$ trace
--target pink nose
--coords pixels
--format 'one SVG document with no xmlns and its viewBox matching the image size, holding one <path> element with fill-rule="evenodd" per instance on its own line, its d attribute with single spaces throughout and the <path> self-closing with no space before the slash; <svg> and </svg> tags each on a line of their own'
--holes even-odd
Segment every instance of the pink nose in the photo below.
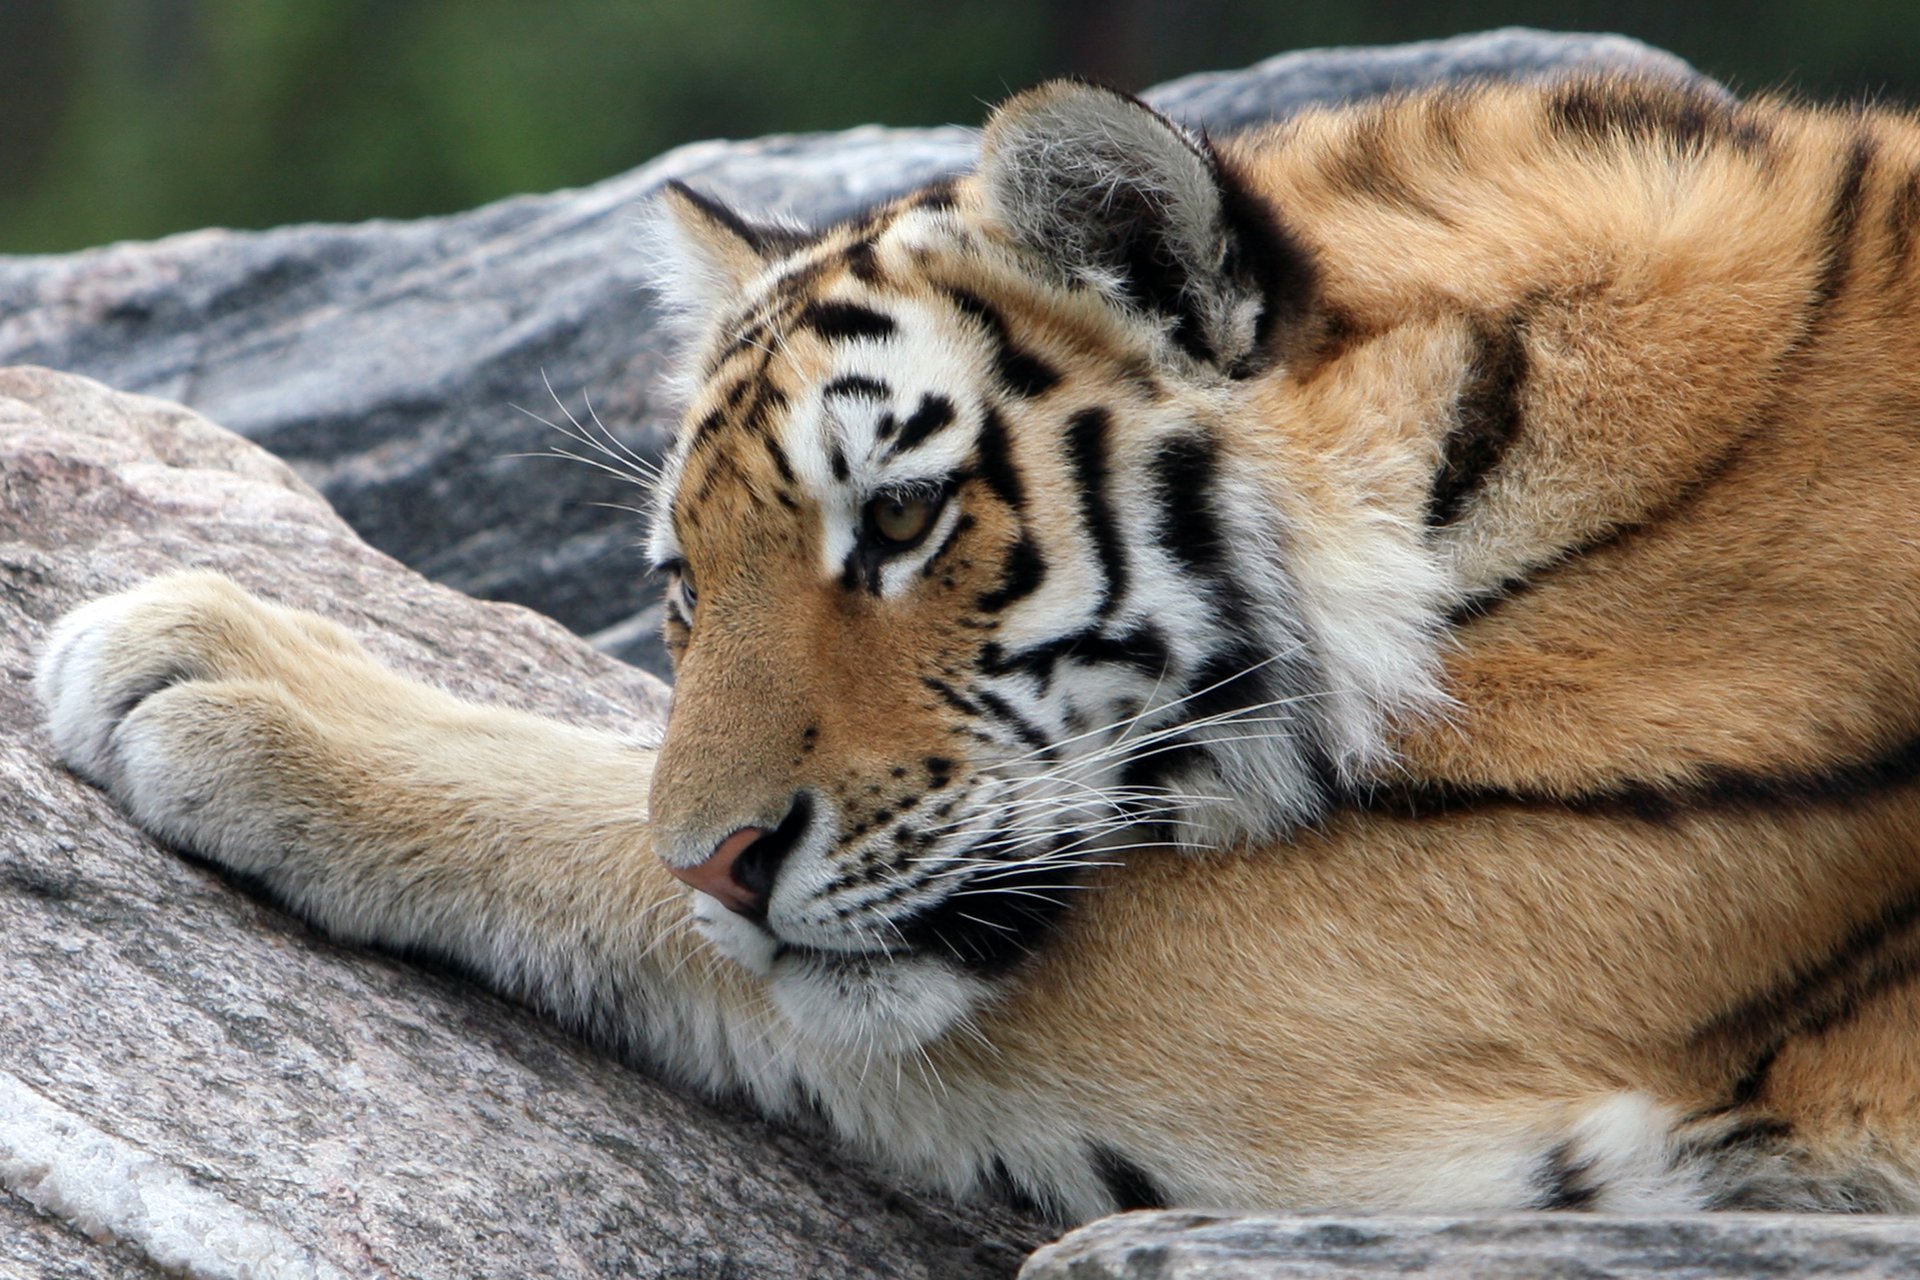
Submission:
<svg viewBox="0 0 1920 1280">
<path fill-rule="evenodd" d="M 689 868 L 669 867 L 670 873 L 693 888 L 715 899 L 730 910 L 741 915 L 754 916 L 764 914 L 765 902 L 762 894 L 742 883 L 734 874 L 736 864 L 743 853 L 766 833 L 759 827 L 742 827 L 724 838 L 706 860 Z"/>
</svg>

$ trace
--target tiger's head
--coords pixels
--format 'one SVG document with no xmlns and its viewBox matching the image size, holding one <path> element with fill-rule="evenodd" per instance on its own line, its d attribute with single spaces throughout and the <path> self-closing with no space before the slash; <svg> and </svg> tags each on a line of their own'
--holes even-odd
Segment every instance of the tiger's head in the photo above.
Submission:
<svg viewBox="0 0 1920 1280">
<path fill-rule="evenodd" d="M 1258 204 L 1212 147 L 1123 94 L 1060 81 L 1015 97 L 988 122 L 978 170 L 817 234 L 758 225 L 683 186 L 661 197 L 667 297 L 690 323 L 697 384 L 664 472 L 650 555 L 670 580 L 665 629 L 676 666 L 675 700 L 651 787 L 658 854 L 701 894 L 695 908 L 712 943 L 766 977 L 775 1002 L 808 1035 L 886 1052 L 947 1031 L 1030 951 L 1068 901 L 1078 870 L 1146 841 L 1208 848 L 1271 838 L 1318 814 L 1344 775 L 1379 751 L 1382 700 L 1317 630 L 1289 567 L 1290 523 L 1273 481 L 1231 446 L 1241 388 L 1283 363 L 1314 326 L 1316 270 L 1308 252 Z"/>
</svg>

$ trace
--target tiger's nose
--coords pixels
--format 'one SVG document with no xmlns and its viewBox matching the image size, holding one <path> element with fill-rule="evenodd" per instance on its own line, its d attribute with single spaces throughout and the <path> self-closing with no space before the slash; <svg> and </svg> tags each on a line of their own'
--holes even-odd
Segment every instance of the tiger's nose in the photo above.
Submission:
<svg viewBox="0 0 1920 1280">
<path fill-rule="evenodd" d="M 706 860 L 688 867 L 668 866 L 670 873 L 695 889 L 710 896 L 735 913 L 756 921 L 763 921 L 779 868 L 810 822 L 811 804 L 804 794 L 796 798 L 785 818 L 772 830 L 751 826 L 739 828 L 721 840 Z"/>
<path fill-rule="evenodd" d="M 766 894 L 764 889 L 756 890 L 735 877 L 741 854 L 767 833 L 762 827 L 743 827 L 725 837 L 707 859 L 693 866 L 683 868 L 669 866 L 670 873 L 693 888 L 712 897 L 735 913 L 755 918 L 764 917 Z"/>
</svg>

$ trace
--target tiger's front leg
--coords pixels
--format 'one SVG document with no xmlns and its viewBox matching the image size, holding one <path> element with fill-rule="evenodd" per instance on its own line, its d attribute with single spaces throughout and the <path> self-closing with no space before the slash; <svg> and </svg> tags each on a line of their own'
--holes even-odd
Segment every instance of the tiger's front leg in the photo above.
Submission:
<svg viewBox="0 0 1920 1280">
<path fill-rule="evenodd" d="M 319 617 L 260 601 L 217 575 L 186 572 L 86 605 L 60 621 L 41 657 L 36 682 L 59 754 L 78 773 L 106 788 L 149 832 L 262 884 L 294 909 L 342 940 L 429 951 L 470 966 L 493 984 L 707 1083 L 725 1083 L 724 1052 L 697 1062 L 675 1062 L 678 1022 L 752 999 L 731 974 L 685 960 L 700 941 L 688 926 L 685 894 L 651 854 L 645 800 L 653 754 L 613 735 L 577 729 L 521 712 L 471 704 L 386 670 L 341 628 Z"/>
</svg>

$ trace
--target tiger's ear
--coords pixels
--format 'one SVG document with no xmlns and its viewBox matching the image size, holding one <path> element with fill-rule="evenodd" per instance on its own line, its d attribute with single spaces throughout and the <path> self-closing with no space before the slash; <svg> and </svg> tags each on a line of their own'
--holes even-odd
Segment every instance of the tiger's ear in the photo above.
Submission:
<svg viewBox="0 0 1920 1280">
<path fill-rule="evenodd" d="M 787 227 L 750 222 L 728 206 L 676 180 L 664 184 L 642 221 L 652 287 L 683 322 L 698 325 L 732 304 L 750 281 L 774 262 L 807 244 L 807 234 Z"/>
<path fill-rule="evenodd" d="M 1046 263 L 1066 282 L 1093 286 L 1119 304 L 1163 320 L 1174 343 L 1201 361 L 1241 374 L 1264 363 L 1271 335 L 1311 309 L 1316 272 L 1310 255 L 1240 184 L 1208 143 L 1126 94 L 1084 82 L 1059 79 L 1022 93 L 1004 103 L 986 123 L 978 180 L 990 216 L 1016 245 Z"/>
</svg>

